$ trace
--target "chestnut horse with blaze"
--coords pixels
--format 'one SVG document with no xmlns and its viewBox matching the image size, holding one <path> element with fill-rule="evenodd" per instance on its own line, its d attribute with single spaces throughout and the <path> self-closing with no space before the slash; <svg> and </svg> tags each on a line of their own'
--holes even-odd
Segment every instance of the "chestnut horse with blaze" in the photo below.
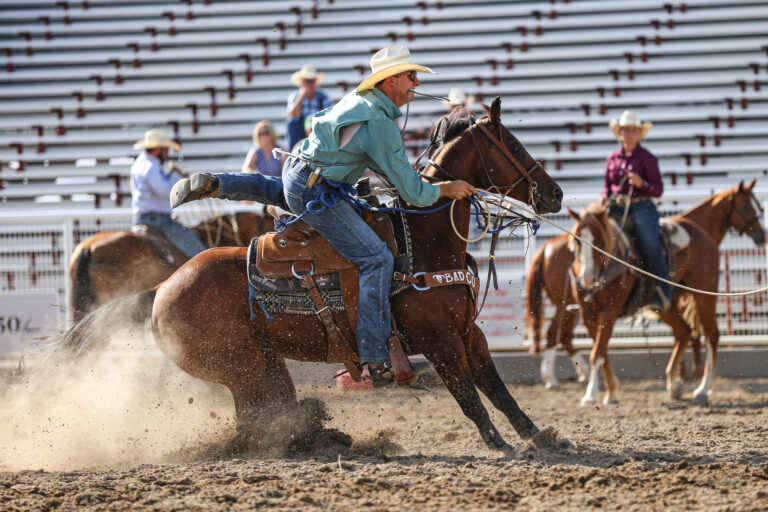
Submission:
<svg viewBox="0 0 768 512">
<path fill-rule="evenodd" d="M 118 230 L 98 233 L 79 243 L 70 258 L 69 271 L 72 289 L 70 306 L 75 320 L 115 298 L 134 294 L 140 291 L 152 288 L 166 279 L 189 259 L 157 230 L 150 230 L 150 234 L 144 234 L 129 230 Z M 239 212 L 214 217 L 192 228 L 195 233 L 207 247 L 244 246 L 253 238 L 273 229 L 274 225 L 271 217 L 263 213 L 253 212 Z"/>
<path fill-rule="evenodd" d="M 226 385 L 233 395 L 238 425 L 243 429 L 255 426 L 285 407 L 296 403 L 296 392 L 284 359 L 324 362 L 329 350 L 323 325 L 316 315 L 274 314 L 272 321 L 255 307 L 255 322 L 250 319 L 245 248 L 211 249 L 194 257 L 158 287 L 124 300 L 134 306 L 133 321 L 140 324 L 151 314 L 153 332 L 160 349 L 184 371 L 197 378 Z M 392 313 L 413 354 L 422 353 L 432 364 L 466 416 L 474 422 L 488 447 L 510 453 L 514 450 L 499 434 L 480 398 L 478 388 L 504 413 L 520 437 L 528 439 L 539 431 L 533 421 L 521 410 L 496 371 L 483 331 L 474 323 L 475 302 L 470 289 L 462 284 L 419 291 L 411 288 L 392 298 Z M 463 179 L 479 188 L 490 189 L 530 204 L 541 213 L 557 212 L 561 208 L 562 190 L 500 121 L 500 100 L 496 97 L 487 116 L 476 122 L 467 110 L 451 113 L 442 119 L 440 145 L 425 175 L 437 179 Z M 452 214 L 448 208 L 429 214 L 406 214 L 412 238 L 414 272 L 428 272 L 467 267 L 467 244 L 452 232 L 451 214 L 459 233 L 469 235 L 470 202 L 457 201 Z M 88 331 L 98 320 L 99 310 L 70 331 L 64 343 L 73 346 L 88 343 Z M 344 312 L 334 315 L 337 325 L 348 323 Z M 443 198 L 436 207 L 450 200 Z"/>
<path fill-rule="evenodd" d="M 672 217 L 672 224 L 683 229 L 689 243 L 677 252 L 670 273 L 674 281 L 693 289 L 714 293 L 718 291 L 719 273 L 719 251 L 718 246 L 729 226 L 750 234 L 757 245 L 764 245 L 765 235 L 757 212 L 760 208 L 752 194 L 754 182 L 746 187 L 741 183 L 696 205 L 683 216 Z M 604 403 L 615 403 L 618 384 L 608 358 L 608 344 L 616 319 L 623 313 L 639 275 L 624 267 L 617 273 L 617 263 L 574 238 L 570 244 L 574 256 L 572 266 L 583 323 L 594 340 L 590 360 L 591 370 L 586 392 L 581 401 L 582 405 L 596 403 L 598 371 L 602 367 L 606 388 Z M 709 344 L 703 378 L 693 394 L 693 404 L 706 405 L 713 386 L 719 338 L 716 310 L 717 296 L 674 288 L 671 307 L 658 315 L 672 329 L 675 343 L 666 371 L 668 392 L 674 400 L 682 396 L 681 363 L 685 348 L 694 334 L 706 337 Z M 615 220 L 610 217 L 603 206 L 592 205 L 578 213 L 568 210 L 576 222 L 572 232 L 620 259 L 626 260 L 627 248 L 621 241 L 623 237 Z M 708 226 L 715 237 L 709 235 L 703 225 Z"/>
<path fill-rule="evenodd" d="M 563 234 L 548 241 L 537 250 L 526 272 L 526 320 L 527 336 L 532 342 L 532 350 L 538 360 L 543 317 L 543 290 L 556 309 L 546 334 L 546 344 L 541 363 L 541 374 L 547 388 L 557 387 L 558 383 L 554 375 L 554 355 L 558 342 L 574 361 L 574 365 L 583 365 L 572 344 L 573 333 L 578 317 L 578 308 L 568 308 L 578 303 L 568 273 L 574 257 L 568 245 L 571 235 Z M 756 179 L 747 184 L 741 183 L 709 197 L 669 220 L 684 219 L 691 221 L 712 237 L 716 244 L 720 245 L 728 229 L 733 228 L 743 235 L 749 236 L 758 247 L 765 243 L 765 235 L 759 220 L 760 207 L 753 193 Z M 693 347 L 693 378 L 701 378 L 704 373 L 704 365 L 701 359 L 699 338 L 695 335 L 691 340 Z"/>
</svg>

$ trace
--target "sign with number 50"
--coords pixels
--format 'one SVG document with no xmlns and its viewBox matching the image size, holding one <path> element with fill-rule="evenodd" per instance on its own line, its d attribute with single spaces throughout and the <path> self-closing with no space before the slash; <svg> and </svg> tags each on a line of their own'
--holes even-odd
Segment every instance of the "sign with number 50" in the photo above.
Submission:
<svg viewBox="0 0 768 512">
<path fill-rule="evenodd" d="M 53 293 L 21 294 L 12 293 L 0 295 L 0 358 L 11 357 L 19 354 L 37 338 L 51 334 L 57 326 L 57 295 Z"/>
</svg>

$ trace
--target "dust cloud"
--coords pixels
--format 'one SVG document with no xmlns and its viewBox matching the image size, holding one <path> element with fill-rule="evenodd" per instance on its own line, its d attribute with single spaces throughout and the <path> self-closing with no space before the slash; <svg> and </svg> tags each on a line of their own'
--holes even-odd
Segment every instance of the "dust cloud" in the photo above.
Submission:
<svg viewBox="0 0 768 512">
<path fill-rule="evenodd" d="M 197 380 L 183 373 L 157 349 L 149 332 L 121 332 L 96 350 L 65 357 L 46 349 L 30 359 L 30 369 L 0 381 L 0 470 L 67 470 L 91 467 L 124 467 L 144 463 L 158 463 L 175 453 L 206 442 L 233 435 L 235 428 L 233 402 L 226 388 Z"/>
</svg>

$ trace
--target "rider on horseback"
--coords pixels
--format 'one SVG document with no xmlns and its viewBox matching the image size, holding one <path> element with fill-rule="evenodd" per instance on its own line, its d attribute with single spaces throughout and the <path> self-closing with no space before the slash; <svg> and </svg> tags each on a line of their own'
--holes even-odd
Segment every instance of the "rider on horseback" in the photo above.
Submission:
<svg viewBox="0 0 768 512">
<path fill-rule="evenodd" d="M 442 197 L 460 199 L 477 191 L 474 187 L 462 180 L 431 184 L 421 180 L 409 163 L 402 136 L 394 120 L 402 115 L 398 108 L 413 99 L 412 89 L 420 84 L 416 72 L 433 73 L 431 69 L 414 63 L 408 49 L 402 45 L 383 48 L 371 58 L 372 73 L 352 92 L 343 97 L 335 106 L 314 115 L 311 134 L 302 145 L 299 156 L 287 159 L 283 169 L 283 179 L 255 174 L 197 174 L 175 186 L 171 198 L 172 206 L 204 197 L 215 197 L 239 200 L 248 199 L 280 206 L 298 215 L 305 213 L 307 203 L 317 198 L 326 180 L 354 184 L 368 167 L 390 179 L 407 202 L 417 206 L 429 206 Z M 340 254 L 356 263 L 360 269 L 357 330 L 356 335 L 361 363 L 367 363 L 374 385 L 383 385 L 393 378 L 386 341 L 390 335 L 390 305 L 388 296 L 393 273 L 393 259 L 389 249 L 349 204 L 340 201 L 337 207 L 303 216 L 304 220 L 330 243 Z M 428 368 L 428 363 L 410 365 L 416 374 Z"/>
<path fill-rule="evenodd" d="M 133 225 L 148 225 L 161 231 L 169 241 L 179 248 L 189 259 L 207 248 L 198 238 L 194 232 L 171 217 L 171 209 L 168 204 L 168 198 L 173 186 L 182 178 L 182 172 L 176 167 L 172 167 L 168 173 L 163 166 L 167 159 L 171 146 L 178 152 L 180 148 L 178 143 L 172 140 L 166 131 L 161 129 L 154 129 L 146 132 L 145 137 L 134 144 L 133 149 L 143 150 L 135 160 L 130 170 L 133 218 Z"/>
<path fill-rule="evenodd" d="M 654 155 L 639 144 L 639 140 L 644 138 L 653 125 L 649 122 L 641 123 L 636 113 L 625 110 L 618 121 L 613 118 L 610 122 L 610 127 L 614 135 L 621 143 L 622 147 L 607 157 L 602 203 L 608 202 L 610 214 L 621 218 L 628 207 L 627 215 L 634 219 L 636 237 L 647 271 L 663 279 L 669 279 L 667 264 L 660 245 L 659 236 L 659 214 L 651 198 L 660 197 L 664 190 L 657 159 Z M 669 308 L 671 297 L 670 285 L 659 281 L 656 287 L 657 292 L 648 305 L 659 313 Z"/>
</svg>

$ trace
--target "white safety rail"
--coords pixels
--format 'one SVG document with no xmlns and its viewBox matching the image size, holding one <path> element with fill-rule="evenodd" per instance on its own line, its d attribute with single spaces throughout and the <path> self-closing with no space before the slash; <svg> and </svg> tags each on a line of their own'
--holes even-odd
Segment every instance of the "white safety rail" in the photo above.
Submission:
<svg viewBox="0 0 768 512">
<path fill-rule="evenodd" d="M 124 209 L 113 209 L 72 211 L 54 216 L 49 213 L 0 214 L 0 306 L 31 294 L 48 294 L 55 298 L 58 315 L 58 329 L 67 326 L 67 298 L 70 287 L 67 269 L 69 258 L 77 243 L 99 231 L 128 228 L 131 224 L 130 211 Z M 499 290 L 490 289 L 487 302 L 478 320 L 485 332 L 492 348 L 498 350 L 514 350 L 527 348 L 524 331 L 525 299 L 525 268 L 537 247 L 560 233 L 544 223 L 536 236 L 528 238 L 523 228 L 510 237 L 505 234 L 500 240 L 496 254 Z M 768 344 L 768 297 L 764 294 L 733 298 L 719 297 L 717 312 L 722 344 Z M 721 245 L 721 274 L 719 291 L 736 292 L 765 287 L 768 275 L 768 261 L 765 248 L 757 248 L 749 238 L 730 232 Z M 645 326 L 636 326 L 620 320 L 614 331 L 613 346 L 670 346 L 672 341 L 671 332 L 664 324 L 655 322 Z M 180 215 L 187 224 L 196 224 L 206 217 L 224 210 L 259 208 L 213 202 L 207 209 L 185 209 Z M 487 270 L 487 255 L 490 237 L 470 246 L 479 264 L 481 283 L 484 290 Z M 674 214 L 703 198 L 697 197 L 676 198 L 677 204 L 663 203 L 660 208 L 662 215 Z M 548 218 L 569 229 L 573 222 L 564 211 Z M 591 344 L 582 325 L 576 329 L 576 346 L 587 346 Z M 554 310 L 549 304 L 545 309 L 548 324 Z M 577 210 L 587 204 L 573 202 L 566 205 Z"/>
</svg>

